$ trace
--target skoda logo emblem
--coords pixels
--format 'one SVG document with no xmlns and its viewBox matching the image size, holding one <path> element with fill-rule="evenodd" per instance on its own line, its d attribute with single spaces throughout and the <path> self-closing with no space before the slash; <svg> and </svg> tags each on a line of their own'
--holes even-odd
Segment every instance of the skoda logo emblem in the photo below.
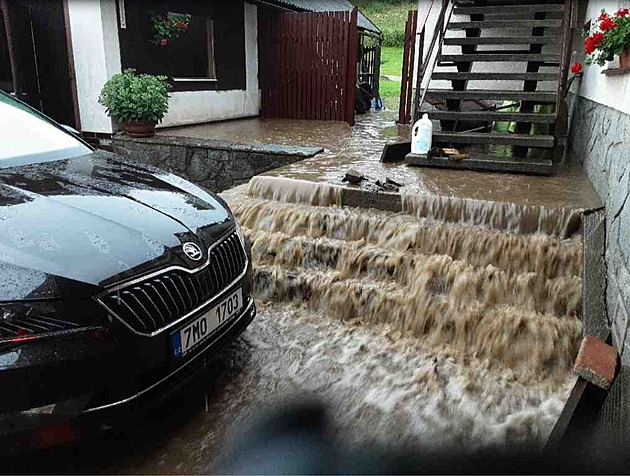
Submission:
<svg viewBox="0 0 630 476">
<path fill-rule="evenodd" d="M 194 243 L 188 242 L 183 245 L 183 250 L 187 257 L 194 261 L 198 261 L 202 259 L 203 254 L 200 247 Z"/>
</svg>

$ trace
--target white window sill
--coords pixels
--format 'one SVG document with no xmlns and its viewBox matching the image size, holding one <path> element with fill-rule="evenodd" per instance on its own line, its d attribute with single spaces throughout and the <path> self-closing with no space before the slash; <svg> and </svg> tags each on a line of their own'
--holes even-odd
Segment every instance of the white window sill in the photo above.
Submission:
<svg viewBox="0 0 630 476">
<path fill-rule="evenodd" d="M 175 82 L 217 82 L 217 79 L 205 78 L 173 78 L 171 79 Z"/>
</svg>

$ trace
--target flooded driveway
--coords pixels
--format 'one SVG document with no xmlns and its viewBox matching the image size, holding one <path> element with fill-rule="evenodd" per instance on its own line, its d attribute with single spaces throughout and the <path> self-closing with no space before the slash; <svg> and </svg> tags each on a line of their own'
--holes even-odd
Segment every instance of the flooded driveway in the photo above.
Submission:
<svg viewBox="0 0 630 476">
<path fill-rule="evenodd" d="M 508 220 L 502 208 L 488 202 L 475 222 L 441 220 L 438 206 L 419 214 L 422 197 L 400 214 L 339 208 L 332 201 L 309 205 L 313 198 L 290 189 L 301 184 L 287 181 L 275 190 L 276 199 L 265 198 L 264 179 L 254 179 L 249 187 L 240 187 L 223 194 L 242 224 L 252 246 L 259 316 L 239 340 L 232 344 L 184 394 L 170 400 L 137 429 L 111 432 L 36 462 L 45 464 L 47 472 L 174 474 L 207 472 L 221 461 L 234 439 L 262 413 L 287 403 L 314 397 L 327 404 L 334 426 L 334 435 L 351 449 L 373 444 L 392 449 L 411 448 L 418 452 L 451 447 L 473 453 L 483 450 L 499 455 L 514 448 L 541 449 L 549 435 L 575 380 L 570 371 L 580 338 L 582 238 L 567 226 L 572 216 L 533 208 Z"/>
<path fill-rule="evenodd" d="M 405 189 L 403 213 L 350 209 L 336 207 L 334 191 L 324 191 L 316 201 L 298 182 L 255 179 L 249 184 L 223 193 L 252 244 L 259 315 L 245 333 L 210 364 L 208 372 L 134 428 L 111 431 L 64 449 L 51 451 L 29 462 L 29 472 L 140 474 L 205 474 L 222 460 L 234 440 L 261 414 L 284 404 L 314 397 L 327 405 L 334 425 L 334 434 L 351 449 L 377 443 L 387 448 L 412 448 L 416 451 L 455 447 L 473 453 L 487 449 L 499 455 L 514 448 L 541 449 L 553 427 L 575 380 L 570 370 L 580 340 L 582 246 L 579 231 L 574 225 L 575 209 L 598 205 L 579 173 L 570 170 L 557 177 L 545 178 L 409 169 L 403 166 L 386 166 L 377 162 L 383 142 L 396 138 L 392 119 L 383 114 L 338 137 L 336 150 L 331 134 L 340 124 L 315 126 L 320 135 L 305 127 L 302 143 L 331 146 L 325 154 L 272 173 L 284 177 L 316 179 L 325 189 L 327 180 L 338 184 L 340 175 L 349 166 L 392 175 L 414 185 Z M 208 126 L 239 137 L 237 122 Z M 365 155 L 340 153 L 362 149 L 346 144 L 363 143 Z M 487 200 L 495 197 L 509 202 L 511 197 L 521 205 L 507 205 Z M 259 133 L 263 139 L 271 133 L 265 124 Z M 251 134 L 242 134 L 243 140 L 252 140 Z"/>
<path fill-rule="evenodd" d="M 407 140 L 399 132 L 396 122 L 397 114 L 394 110 L 371 111 L 357 118 L 356 125 L 352 128 L 345 123 L 301 120 L 252 118 L 161 130 L 160 134 L 225 140 L 241 143 L 268 143 L 323 147 L 325 152 L 308 159 L 271 171 L 266 174 L 285 177 L 340 184 L 348 169 L 356 169 L 374 181 L 388 177 L 404 185 L 406 190 L 410 192 L 524 204 L 578 208 L 589 208 L 600 207 L 601 203 L 588 179 L 579 165 L 560 167 L 553 177 L 545 177 L 410 167 L 400 164 L 382 164 L 380 160 L 384 145 Z"/>
<path fill-rule="evenodd" d="M 167 474 L 205 474 L 225 453 L 232 436 L 242 431 L 263 411 L 297 399 L 317 397 L 327 404 L 336 429 L 335 434 L 351 448 L 372 444 L 383 444 L 391 448 L 413 445 L 429 448 L 445 446 L 506 449 L 506 445 L 525 444 L 539 446 L 551 430 L 569 390 L 569 381 L 558 386 L 543 380 L 525 385 L 516 383 L 516 373 L 509 371 L 496 372 L 484 359 L 467 359 L 466 365 L 446 349 L 440 351 L 415 339 L 405 339 L 390 325 L 363 326 L 358 322 L 347 322 L 307 309 L 302 305 L 261 304 L 259 316 L 241 338 L 227 349 L 212 365 L 212 369 L 183 395 L 172 399 L 137 429 L 105 433 L 98 440 L 42 455 L 25 466 L 34 473 Z"/>
<path fill-rule="evenodd" d="M 137 425 L 105 433 L 77 445 L 48 452 L 18 467 L 31 473 L 200 474 L 216 468 L 234 441 L 260 414 L 287 403 L 314 397 L 328 406 L 336 437 L 352 450 L 374 444 L 393 449 L 412 448 L 418 454 L 438 448 L 454 448 L 472 453 L 488 449 L 498 455 L 515 448 L 540 449 L 551 431 L 575 380 L 569 370 L 579 339 L 581 240 L 576 234 L 561 240 L 556 234 L 565 227 L 566 215 L 539 216 L 539 231 L 511 226 L 501 231 L 492 213 L 482 213 L 486 220 L 473 225 L 415 217 L 415 207 L 402 214 L 338 208 L 325 203 L 315 207 L 295 201 L 288 185 L 275 201 L 261 198 L 255 182 L 248 191 L 243 186 L 224 193 L 252 244 L 259 315 L 245 333 L 210 364 L 208 372 Z"/>
</svg>

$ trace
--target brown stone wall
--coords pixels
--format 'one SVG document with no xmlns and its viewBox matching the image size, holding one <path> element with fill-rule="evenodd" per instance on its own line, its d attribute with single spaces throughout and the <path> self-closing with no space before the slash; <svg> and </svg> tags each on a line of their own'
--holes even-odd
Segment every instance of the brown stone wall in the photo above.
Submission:
<svg viewBox="0 0 630 476">
<path fill-rule="evenodd" d="M 578 97 L 570 143 L 570 157 L 582 164 L 605 206 L 605 232 L 593 230 L 602 236 L 597 241 L 605 241 L 606 299 L 608 322 L 612 333 L 613 343 L 617 346 L 625 364 L 630 363 L 629 317 L 630 313 L 630 123 L 630 116 L 582 97 Z"/>
<path fill-rule="evenodd" d="M 112 148 L 116 153 L 165 169 L 215 192 L 219 192 L 248 181 L 252 177 L 270 170 L 311 157 L 322 151 L 321 148 L 286 146 L 270 144 L 237 144 L 218 140 L 200 139 L 159 135 L 149 139 L 133 139 L 124 134 L 118 134 L 112 141 Z"/>
</svg>

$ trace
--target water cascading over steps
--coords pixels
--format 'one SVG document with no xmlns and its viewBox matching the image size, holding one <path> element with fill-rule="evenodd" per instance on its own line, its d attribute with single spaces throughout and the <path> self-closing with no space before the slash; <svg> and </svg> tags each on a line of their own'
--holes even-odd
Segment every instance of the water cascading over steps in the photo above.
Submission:
<svg viewBox="0 0 630 476">
<path fill-rule="evenodd" d="M 370 324 L 389 324 L 403 337 L 414 337 L 431 346 L 445 347 L 455 353 L 488 359 L 493 365 L 515 369 L 525 378 L 564 378 L 576 352 L 581 332 L 581 239 L 576 233 L 579 227 L 579 213 L 568 210 L 419 195 L 403 195 L 401 213 L 343 208 L 343 188 L 334 186 L 258 176 L 246 187 L 240 187 L 224 195 L 242 225 L 251 244 L 255 270 L 255 292 L 262 299 L 304 303 L 333 317 Z"/>
</svg>

